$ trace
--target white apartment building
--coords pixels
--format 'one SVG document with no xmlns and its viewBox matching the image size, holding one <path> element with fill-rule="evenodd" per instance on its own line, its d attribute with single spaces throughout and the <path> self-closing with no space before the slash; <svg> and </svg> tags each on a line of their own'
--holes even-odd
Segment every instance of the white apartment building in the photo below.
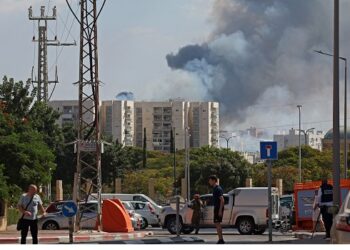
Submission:
<svg viewBox="0 0 350 250">
<path fill-rule="evenodd" d="M 219 146 L 219 103 L 215 102 L 189 102 L 182 100 L 171 100 L 163 102 L 152 102 L 142 101 L 138 102 L 113 100 L 100 102 L 100 125 L 102 136 L 111 137 L 113 141 L 117 141 L 126 146 L 132 146 L 143 147 L 144 133 L 146 130 L 146 144 L 148 150 L 170 151 L 170 140 L 172 127 L 174 129 L 175 148 L 180 150 L 185 148 L 185 136 L 190 147 L 199 147 L 207 145 L 217 147 Z M 52 101 L 48 104 L 62 114 L 58 121 L 61 126 L 67 123 L 78 124 L 78 101 Z M 186 130 L 188 133 L 189 137 L 186 137 Z"/>
<path fill-rule="evenodd" d="M 78 124 L 79 118 L 79 105 L 78 100 L 58 100 L 54 101 L 51 101 L 47 104 L 61 114 L 57 122 L 59 126 L 63 126 L 67 124 L 72 124 L 75 126 L 79 125 Z M 94 118 L 94 115 L 89 112 L 87 114 L 86 112 L 84 119 L 89 122 L 90 121 L 92 122 Z M 88 102 L 90 107 L 94 106 L 92 101 Z"/>
<path fill-rule="evenodd" d="M 114 101 L 102 101 L 100 108 L 100 121 L 101 131 L 103 135 L 112 137 L 113 141 L 117 141 L 125 146 L 134 146 L 134 101 L 120 101 L 116 100 Z"/>
<path fill-rule="evenodd" d="M 275 142 L 276 140 L 277 142 L 278 151 L 280 151 L 286 149 L 290 147 L 295 147 L 299 145 L 299 134 L 298 130 L 293 129 L 289 129 L 289 134 L 278 134 L 273 136 Z M 322 151 L 322 140 L 324 137 L 324 133 L 321 131 L 316 131 L 312 130 L 305 134 L 305 132 L 301 132 L 300 138 L 301 140 L 301 145 L 305 145 L 306 144 L 315 149 Z"/>
<path fill-rule="evenodd" d="M 173 136 L 175 140 L 175 146 L 177 149 L 181 149 L 185 148 L 185 130 L 188 120 L 188 102 L 182 101 L 170 101 L 168 102 L 135 102 L 135 146 L 142 147 L 144 135 L 144 130 L 146 130 L 146 142 L 148 150 L 154 150 L 169 151 L 171 142 L 170 140 L 172 127 L 175 129 Z"/>
<path fill-rule="evenodd" d="M 215 102 L 191 102 L 190 105 L 189 115 L 189 119 L 191 130 L 191 147 L 200 147 L 206 145 L 214 146 L 215 147 L 219 147 L 219 103 Z"/>
</svg>

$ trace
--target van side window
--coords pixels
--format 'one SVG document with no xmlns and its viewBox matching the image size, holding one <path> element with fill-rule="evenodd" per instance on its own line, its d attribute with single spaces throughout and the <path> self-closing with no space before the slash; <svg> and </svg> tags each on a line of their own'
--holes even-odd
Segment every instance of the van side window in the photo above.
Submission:
<svg viewBox="0 0 350 250">
<path fill-rule="evenodd" d="M 144 203 L 134 203 L 134 207 L 136 210 L 140 210 L 144 209 L 145 205 Z"/>
<path fill-rule="evenodd" d="M 146 202 L 149 201 L 144 198 L 145 197 L 139 196 L 133 196 L 133 200 L 136 201 Z"/>
<path fill-rule="evenodd" d="M 230 204 L 229 203 L 229 196 L 224 196 L 224 205 Z"/>
<path fill-rule="evenodd" d="M 206 197 L 201 197 L 201 199 L 202 201 L 205 206 L 213 206 L 212 197 L 210 196 L 204 196 Z"/>
</svg>

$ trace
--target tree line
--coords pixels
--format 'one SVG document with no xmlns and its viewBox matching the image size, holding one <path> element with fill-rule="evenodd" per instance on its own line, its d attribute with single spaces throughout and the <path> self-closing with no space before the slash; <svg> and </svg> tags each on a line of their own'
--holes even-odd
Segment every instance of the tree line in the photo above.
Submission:
<svg viewBox="0 0 350 250">
<path fill-rule="evenodd" d="M 36 89 L 32 88 L 31 84 L 4 77 L 0 87 L 0 198 L 15 203 L 28 184 L 46 185 L 51 182 L 53 187 L 56 179 L 63 180 L 66 198 L 71 198 L 72 194 L 74 173 L 76 168 L 76 157 L 71 142 L 75 141 L 77 132 L 73 125 L 58 126 L 56 122 L 60 114 L 44 103 L 36 102 Z M 112 145 L 105 145 L 105 151 L 101 157 L 103 192 L 114 192 L 115 178 L 123 178 L 122 191 L 132 193 L 148 193 L 148 180 L 152 177 L 155 181 L 155 190 L 158 197 L 166 198 L 172 195 L 173 185 L 173 154 L 169 152 L 149 151 L 135 147 L 125 147 L 109 138 L 105 137 Z M 207 193 L 211 191 L 207 183 L 209 175 L 215 174 L 219 177 L 221 185 L 228 191 L 240 186 L 244 186 L 246 178 L 253 178 L 253 186 L 266 186 L 266 164 L 250 164 L 237 152 L 229 151 L 224 149 L 205 146 L 203 147 L 190 149 L 190 168 L 191 192 Z M 331 174 L 332 156 L 330 151 L 321 152 L 303 145 L 302 152 L 302 174 L 304 180 L 318 180 L 324 176 Z M 292 191 L 298 176 L 298 147 L 280 151 L 278 160 L 273 162 L 273 178 L 283 178 L 285 191 Z M 185 157 L 185 150 L 178 150 L 176 154 L 176 184 L 179 186 L 184 175 Z"/>
</svg>

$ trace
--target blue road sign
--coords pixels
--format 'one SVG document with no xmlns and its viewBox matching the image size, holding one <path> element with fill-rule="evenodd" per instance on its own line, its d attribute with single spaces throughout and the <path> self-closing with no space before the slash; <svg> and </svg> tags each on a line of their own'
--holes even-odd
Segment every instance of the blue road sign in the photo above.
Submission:
<svg viewBox="0 0 350 250">
<path fill-rule="evenodd" d="M 76 206 L 75 202 L 71 201 L 68 201 L 64 203 L 62 209 L 62 214 L 66 217 L 72 217 L 76 215 L 77 211 L 77 204 Z"/>
<path fill-rule="evenodd" d="M 275 141 L 263 141 L 265 142 L 260 142 L 260 153 L 261 159 L 277 160 L 278 159 L 277 142 Z"/>
</svg>

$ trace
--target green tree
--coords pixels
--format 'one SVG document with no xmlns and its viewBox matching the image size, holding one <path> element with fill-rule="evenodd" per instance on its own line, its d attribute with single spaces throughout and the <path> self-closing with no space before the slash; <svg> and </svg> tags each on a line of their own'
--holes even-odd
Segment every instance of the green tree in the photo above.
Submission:
<svg viewBox="0 0 350 250">
<path fill-rule="evenodd" d="M 15 82 L 13 78 L 8 78 L 4 75 L 2 84 L 0 84 L 0 100 L 5 104 L 2 109 L 4 113 L 11 114 L 23 120 L 29 113 L 30 107 L 33 103 L 36 93 L 36 89 L 30 90 L 31 85 L 28 81 L 25 85 L 22 81 Z"/>
</svg>

